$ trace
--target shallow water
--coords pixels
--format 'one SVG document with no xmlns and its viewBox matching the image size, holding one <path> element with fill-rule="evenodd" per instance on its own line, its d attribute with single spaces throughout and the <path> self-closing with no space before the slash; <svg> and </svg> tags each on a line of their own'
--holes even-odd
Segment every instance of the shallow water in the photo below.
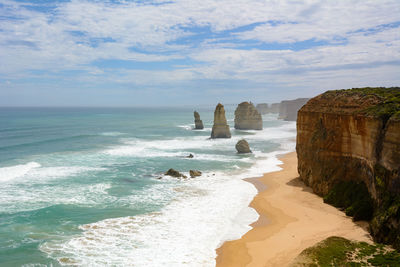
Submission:
<svg viewBox="0 0 400 267">
<path fill-rule="evenodd" d="M 257 191 L 254 187 L 241 179 L 279 169 L 276 154 L 294 151 L 295 123 L 277 120 L 273 114 L 264 117 L 264 131 L 239 131 L 231 129 L 232 139 L 209 140 L 214 111 L 205 109 L 198 110 L 205 125 L 205 130 L 193 131 L 193 109 L 177 109 L 43 108 L 0 108 L 0 265 L 9 266 L 109 265 L 150 266 L 215 266 L 215 249 L 225 240 L 237 238 L 250 229 L 248 225 L 257 219 L 257 213 L 247 206 Z M 180 180 L 169 177 L 158 178 L 171 167 L 186 173 L 191 169 L 201 170 L 203 175 L 194 179 Z M 250 155 L 237 155 L 234 144 L 241 138 L 247 138 L 254 153 Z M 233 127 L 233 110 L 226 106 L 228 123 Z M 186 158 L 190 153 L 195 156 L 191 159 Z"/>
</svg>

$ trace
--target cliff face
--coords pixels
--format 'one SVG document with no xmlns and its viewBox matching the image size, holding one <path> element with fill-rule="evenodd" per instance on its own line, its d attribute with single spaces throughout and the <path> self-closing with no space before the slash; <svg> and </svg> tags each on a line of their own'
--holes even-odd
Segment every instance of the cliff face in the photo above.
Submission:
<svg viewBox="0 0 400 267">
<path fill-rule="evenodd" d="M 194 111 L 195 127 L 195 129 L 202 129 L 204 128 L 202 120 L 201 121 L 200 116 L 198 112 L 196 111 Z"/>
<path fill-rule="evenodd" d="M 214 123 L 212 128 L 211 137 L 212 138 L 231 138 L 231 135 L 230 131 L 229 126 L 226 119 L 224 107 L 223 105 L 219 103 L 216 107 L 214 114 Z"/>
<path fill-rule="evenodd" d="M 306 104 L 309 99 L 310 98 L 297 98 L 299 99 L 291 100 L 285 100 L 280 103 L 279 108 L 279 117 L 277 118 L 282 119 L 288 121 L 296 121 L 297 117 L 297 113 L 300 108 L 305 104 Z"/>
<path fill-rule="evenodd" d="M 367 88 L 359 89 L 329 91 L 312 99 L 298 111 L 297 126 L 297 143 L 298 167 L 300 178 L 318 194 L 332 199 L 340 197 L 342 188 L 350 183 L 356 183 L 366 187 L 370 198 L 373 202 L 371 214 L 371 233 L 377 241 L 391 243 L 400 249 L 400 105 L 400 88 Z M 350 208 L 349 214 L 355 213 L 354 206 Z M 350 195 L 349 199 L 354 199 Z"/>
<path fill-rule="evenodd" d="M 261 115 L 257 110 L 252 103 L 247 102 L 243 102 L 241 103 L 240 103 L 235 111 L 235 129 L 241 129 L 248 130 L 246 129 L 262 130 L 262 119 Z"/>
</svg>

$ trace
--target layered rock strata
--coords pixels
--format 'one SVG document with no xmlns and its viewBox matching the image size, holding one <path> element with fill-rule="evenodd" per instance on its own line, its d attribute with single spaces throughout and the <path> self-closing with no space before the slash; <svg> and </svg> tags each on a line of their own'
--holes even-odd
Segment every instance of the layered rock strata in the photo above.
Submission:
<svg viewBox="0 0 400 267">
<path fill-rule="evenodd" d="M 216 107 L 214 114 L 214 123 L 212 128 L 211 137 L 212 138 L 231 138 L 231 135 L 230 131 L 229 126 L 226 119 L 224 107 L 223 105 L 219 103 Z"/>
<path fill-rule="evenodd" d="M 297 142 L 296 149 L 298 157 L 298 169 L 301 179 L 318 194 L 325 197 L 334 202 L 341 197 L 342 191 L 346 191 L 347 199 L 358 201 L 354 196 L 358 194 L 364 185 L 373 203 L 370 226 L 371 232 L 376 241 L 393 244 L 396 248 L 400 249 L 400 88 L 354 88 L 356 89 L 330 91 L 313 98 L 299 110 L 297 121 Z M 365 212 L 368 200 L 364 196 L 355 206 L 348 202 L 346 212 L 352 214 Z M 347 190 L 349 185 L 359 189 Z"/>
<path fill-rule="evenodd" d="M 248 102 L 244 102 L 240 103 L 235 111 L 235 121 L 234 119 L 235 125 L 235 129 L 251 130 L 262 130 L 262 119 L 261 115 L 257 110 L 253 104 Z"/>
<path fill-rule="evenodd" d="M 196 129 L 204 129 L 204 126 L 199 114 L 197 111 L 194 111 L 195 130 Z"/>
</svg>

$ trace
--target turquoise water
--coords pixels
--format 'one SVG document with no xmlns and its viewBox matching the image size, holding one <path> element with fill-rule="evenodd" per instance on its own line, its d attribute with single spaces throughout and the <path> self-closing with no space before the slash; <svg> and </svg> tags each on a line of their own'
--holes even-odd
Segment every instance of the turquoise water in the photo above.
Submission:
<svg viewBox="0 0 400 267">
<path fill-rule="evenodd" d="M 160 266 L 164 265 L 183 266 L 202 266 L 213 266 L 214 249 L 223 241 L 248 230 L 248 224 L 255 220 L 257 215 L 246 207 L 256 190 L 240 179 L 276 169 L 277 162 L 276 154 L 294 149 L 295 123 L 276 120 L 276 115 L 264 116 L 264 131 L 232 131 L 233 139 L 209 140 L 213 116 L 212 109 L 198 109 L 206 129 L 198 132 L 193 130 L 193 109 L 91 108 L 0 108 L 0 266 L 50 266 L 69 265 Z M 191 169 L 203 171 L 203 177 L 182 181 L 161 175 L 171 167 L 186 173 Z M 248 140 L 254 152 L 252 155 L 237 155 L 233 145 L 243 136 Z M 233 108 L 226 107 L 228 123 L 233 127 Z M 183 254 L 171 256 L 169 250 L 179 249 Z M 192 237 L 194 224 L 197 232 L 196 237 Z M 185 157 L 191 153 L 195 155 L 192 160 Z"/>
</svg>

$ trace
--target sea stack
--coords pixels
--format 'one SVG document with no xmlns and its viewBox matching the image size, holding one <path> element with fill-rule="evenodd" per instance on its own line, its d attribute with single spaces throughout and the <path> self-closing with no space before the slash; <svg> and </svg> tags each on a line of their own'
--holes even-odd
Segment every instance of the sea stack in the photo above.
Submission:
<svg viewBox="0 0 400 267">
<path fill-rule="evenodd" d="M 198 112 L 196 111 L 194 111 L 195 125 L 195 129 L 204 129 L 203 123 Z"/>
<path fill-rule="evenodd" d="M 243 153 L 252 153 L 249 146 L 248 142 L 244 139 L 242 139 L 238 141 L 235 147 L 238 153 L 242 154 Z"/>
<path fill-rule="evenodd" d="M 231 135 L 229 127 L 226 120 L 224 107 L 222 104 L 218 103 L 215 110 L 214 115 L 214 123 L 212 128 L 211 137 L 212 138 L 231 138 Z"/>
<path fill-rule="evenodd" d="M 235 111 L 235 129 L 250 130 L 262 130 L 263 126 L 262 125 L 262 119 L 261 115 L 257 110 L 253 104 L 248 102 L 243 102 L 241 103 L 240 103 Z"/>
</svg>

